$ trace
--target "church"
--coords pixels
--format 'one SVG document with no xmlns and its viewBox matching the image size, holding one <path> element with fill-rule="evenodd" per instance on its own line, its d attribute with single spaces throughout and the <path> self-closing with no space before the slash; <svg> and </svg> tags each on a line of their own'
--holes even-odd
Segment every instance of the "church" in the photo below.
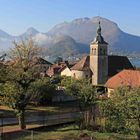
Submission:
<svg viewBox="0 0 140 140">
<path fill-rule="evenodd" d="M 125 69 L 134 69 L 133 65 L 131 64 L 129 60 L 126 56 L 122 56 L 108 55 L 108 44 L 104 39 L 101 33 L 101 26 L 99 21 L 98 26 L 95 39 L 90 43 L 90 53 L 89 55 L 84 57 L 77 63 L 72 67 L 71 68 L 67 67 L 61 71 L 61 75 L 69 76 L 73 77 L 77 79 L 90 78 L 92 79 L 92 84 L 95 85 L 104 85 L 108 79 L 121 71 Z"/>
</svg>

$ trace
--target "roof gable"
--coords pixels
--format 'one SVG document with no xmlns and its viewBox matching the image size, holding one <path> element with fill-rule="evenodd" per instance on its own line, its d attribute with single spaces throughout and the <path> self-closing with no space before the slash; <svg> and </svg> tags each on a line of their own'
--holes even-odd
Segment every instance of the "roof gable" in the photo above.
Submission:
<svg viewBox="0 0 140 140">
<path fill-rule="evenodd" d="M 82 71 L 91 69 L 90 68 L 90 66 L 89 62 L 90 60 L 89 56 L 86 56 L 84 57 L 70 69 L 73 70 L 77 70 Z"/>
<path fill-rule="evenodd" d="M 133 88 L 134 87 L 140 87 L 140 71 L 136 70 L 124 70 L 120 72 L 108 80 L 105 85 L 109 88 L 114 88 L 112 89 L 117 88 L 123 86 L 128 86 Z"/>
</svg>

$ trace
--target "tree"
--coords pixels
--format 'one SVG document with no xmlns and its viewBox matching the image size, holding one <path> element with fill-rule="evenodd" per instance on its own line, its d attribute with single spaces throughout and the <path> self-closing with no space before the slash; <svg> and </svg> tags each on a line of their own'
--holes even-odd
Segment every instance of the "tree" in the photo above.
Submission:
<svg viewBox="0 0 140 140">
<path fill-rule="evenodd" d="M 129 119 L 128 121 L 130 122 L 129 125 L 130 126 L 134 126 L 134 128 L 133 128 L 136 133 L 137 133 L 138 139 L 140 139 L 140 88 L 135 88 L 131 90 L 130 89 L 130 93 L 126 99 L 127 107 L 128 111 L 126 113 L 128 114 L 126 114 Z"/>
<path fill-rule="evenodd" d="M 40 49 L 36 46 L 32 40 L 33 39 L 29 39 L 29 40 L 18 43 L 14 42 L 15 47 L 11 50 L 10 55 L 11 59 L 11 63 L 7 66 L 6 67 L 6 71 L 8 71 L 7 75 L 5 75 L 5 83 L 1 84 L 0 103 L 1 104 L 6 105 L 13 109 L 15 112 L 17 117 L 18 117 L 20 128 L 23 129 L 26 127 L 25 122 L 24 116 L 26 107 L 30 101 L 31 95 L 30 91 L 31 85 L 36 79 L 37 81 L 37 73 L 35 68 L 35 64 L 33 62 L 34 57 L 38 55 L 40 53 Z"/>
<path fill-rule="evenodd" d="M 6 79 L 6 77 L 5 77 L 8 73 L 7 69 L 6 68 L 6 67 L 3 62 L 0 62 L 0 83 L 4 83 Z"/>
<path fill-rule="evenodd" d="M 138 88 L 131 89 L 127 87 L 122 87 L 115 90 L 111 98 L 105 100 L 100 102 L 100 109 L 102 116 L 106 118 L 105 120 L 106 124 L 106 131 L 126 133 L 138 132 L 140 128 L 140 89 Z"/>
<path fill-rule="evenodd" d="M 56 90 L 55 90 L 56 88 L 54 84 L 51 84 L 50 78 L 46 77 L 44 77 L 38 80 L 32 84 L 32 88 L 31 89 L 33 94 L 32 96 L 32 100 L 38 104 L 45 105 L 48 103 L 50 103 L 52 100 L 52 98 Z"/>
<path fill-rule="evenodd" d="M 67 78 L 67 81 L 66 78 L 64 78 L 61 83 L 62 83 L 66 90 L 66 92 L 73 96 L 77 98 L 79 105 L 80 110 L 83 111 L 84 111 L 84 116 L 82 122 L 82 127 L 88 127 L 90 125 L 94 126 L 95 124 L 95 118 L 96 116 L 95 117 L 96 112 L 95 114 L 97 99 L 96 92 L 96 88 L 94 87 L 93 86 L 90 82 L 90 81 L 86 79 L 78 80 L 70 78 Z"/>
</svg>

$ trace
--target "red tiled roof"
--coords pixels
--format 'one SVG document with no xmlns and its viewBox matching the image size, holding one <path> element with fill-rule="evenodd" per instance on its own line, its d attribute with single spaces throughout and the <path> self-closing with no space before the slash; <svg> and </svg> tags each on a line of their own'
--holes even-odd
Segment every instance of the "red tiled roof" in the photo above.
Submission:
<svg viewBox="0 0 140 140">
<path fill-rule="evenodd" d="M 65 63 L 61 63 L 59 64 L 54 64 L 50 67 L 49 68 L 47 71 L 47 75 L 52 76 L 56 74 L 58 74 L 68 65 Z"/>
<path fill-rule="evenodd" d="M 124 70 L 120 72 L 108 80 L 105 85 L 109 88 L 113 88 L 111 89 L 117 88 L 123 86 L 128 86 L 133 88 L 134 87 L 140 87 L 140 71 L 136 70 Z"/>
<path fill-rule="evenodd" d="M 84 57 L 70 69 L 73 70 L 80 70 L 78 71 L 89 70 L 90 68 L 90 63 L 89 65 L 90 60 L 89 56 L 86 56 Z"/>
</svg>

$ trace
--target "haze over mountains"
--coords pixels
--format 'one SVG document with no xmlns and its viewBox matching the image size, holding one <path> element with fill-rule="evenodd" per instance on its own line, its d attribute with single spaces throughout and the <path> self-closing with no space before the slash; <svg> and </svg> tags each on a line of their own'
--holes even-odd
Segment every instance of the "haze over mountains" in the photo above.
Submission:
<svg viewBox="0 0 140 140">
<path fill-rule="evenodd" d="M 73 55 L 81 53 L 88 53 L 89 51 L 89 45 L 96 35 L 96 30 L 98 25 L 98 21 L 100 20 L 102 29 L 102 34 L 105 40 L 105 41 L 109 43 L 109 51 L 114 53 L 115 52 L 140 52 L 140 37 L 123 32 L 117 25 L 117 24 L 107 19 L 100 17 L 95 17 L 91 18 L 82 18 L 76 19 L 70 22 L 65 22 L 57 25 L 52 28 L 52 29 L 45 33 L 42 33 L 38 31 L 32 27 L 28 29 L 27 30 L 26 32 L 18 36 L 13 36 L 1 30 L 0 31 L 0 50 L 7 50 L 12 46 L 11 43 L 14 40 L 18 41 L 25 38 L 32 37 L 35 42 L 40 46 L 46 48 L 46 53 L 47 55 L 62 56 Z"/>
</svg>

